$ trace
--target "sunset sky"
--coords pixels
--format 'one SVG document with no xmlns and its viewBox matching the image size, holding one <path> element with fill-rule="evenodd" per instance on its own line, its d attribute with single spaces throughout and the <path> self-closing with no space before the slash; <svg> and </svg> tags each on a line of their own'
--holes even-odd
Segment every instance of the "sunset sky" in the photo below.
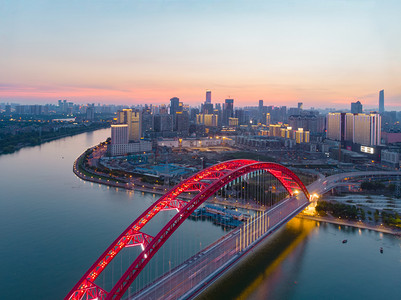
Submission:
<svg viewBox="0 0 401 300">
<path fill-rule="evenodd" d="M 156 1 L 122 0 L 118 1 L 72 0 L 67 1 L 45 0 L 0 0 L 0 102 L 46 103 L 64 99 L 79 103 L 93 102 L 122 104 L 167 103 L 171 97 L 178 96 L 184 103 L 196 105 L 204 101 L 206 89 L 212 90 L 212 102 L 223 102 L 225 98 L 234 98 L 236 106 L 257 105 L 258 99 L 263 99 L 266 105 L 282 105 L 293 106 L 302 101 L 305 107 L 348 107 L 351 101 L 360 100 L 365 107 L 378 107 L 378 90 L 385 89 L 385 108 L 401 110 L 401 1 L 340 0 L 326 1 L 318 0 L 302 1 L 174 0 Z"/>
</svg>

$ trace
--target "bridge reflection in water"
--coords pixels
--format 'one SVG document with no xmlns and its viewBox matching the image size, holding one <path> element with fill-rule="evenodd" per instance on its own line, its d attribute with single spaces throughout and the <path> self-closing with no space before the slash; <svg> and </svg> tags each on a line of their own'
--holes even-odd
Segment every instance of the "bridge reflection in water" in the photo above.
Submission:
<svg viewBox="0 0 401 300">
<path fill-rule="evenodd" d="M 316 228 L 316 222 L 299 218 L 293 218 L 279 231 L 261 243 L 252 254 L 242 260 L 196 299 L 249 299 L 250 296 L 254 299 L 277 299 L 275 294 L 277 287 L 281 285 L 286 274 L 291 274 L 292 278 L 297 277 L 297 273 L 302 262 L 303 253 L 307 244 L 308 235 Z M 291 261 L 294 262 L 290 265 L 291 270 L 281 271 L 283 261 L 290 256 L 292 256 Z M 289 284 L 295 284 L 287 277 Z"/>
<path fill-rule="evenodd" d="M 280 165 L 273 163 L 259 162 L 251 160 L 234 160 L 215 165 L 199 172 L 172 189 L 153 204 L 128 227 L 109 247 L 83 276 L 69 293 L 65 299 L 119 299 L 125 295 L 127 291 L 152 258 L 176 230 L 200 205 L 223 189 L 224 193 L 219 195 L 227 196 L 230 189 L 234 186 L 235 197 L 247 201 L 254 201 L 268 205 L 270 209 L 250 217 L 244 225 L 232 231 L 215 243 L 187 260 L 180 266 L 166 274 L 146 288 L 134 294 L 134 298 L 170 299 L 183 298 L 191 298 L 197 295 L 255 247 L 267 236 L 284 224 L 308 205 L 310 198 L 308 191 L 298 177 L 288 169 Z M 109 292 L 102 288 L 96 280 L 112 260 L 125 248 L 139 246 L 143 249 Z M 159 213 L 165 210 L 176 210 L 177 212 L 154 237 L 144 230 L 145 225 Z M 265 202 L 266 193 L 271 196 L 270 186 L 266 186 L 265 174 L 272 175 L 290 196 L 279 202 L 275 201 Z M 190 193 L 196 193 L 188 203 L 179 198 Z M 274 189 L 280 191 L 279 187 L 275 184 Z"/>
</svg>

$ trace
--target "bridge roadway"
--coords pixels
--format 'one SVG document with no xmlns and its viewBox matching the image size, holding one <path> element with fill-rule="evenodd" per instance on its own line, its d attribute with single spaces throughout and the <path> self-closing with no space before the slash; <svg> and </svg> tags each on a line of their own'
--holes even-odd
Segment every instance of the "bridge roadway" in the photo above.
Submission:
<svg viewBox="0 0 401 300">
<path fill-rule="evenodd" d="M 307 187 L 308 190 L 311 195 L 315 193 L 320 195 L 338 186 L 342 185 L 346 182 L 352 183 L 353 180 L 357 179 L 374 177 L 378 179 L 379 178 L 390 178 L 394 177 L 399 176 L 401 177 L 401 171 L 360 171 L 356 172 L 350 172 L 337 174 L 326 177 L 320 178 L 316 181 L 311 184 Z"/>
<path fill-rule="evenodd" d="M 129 296 L 129 299 L 185 299 L 192 298 L 198 295 L 228 269 L 237 262 L 250 251 L 267 236 L 280 227 L 310 204 L 299 196 L 287 198 L 279 204 L 245 224 L 241 229 L 237 228 L 208 247 L 195 255 L 134 295 Z M 375 172 L 353 172 L 337 174 L 327 177 L 321 177 L 316 181 L 307 187 L 311 195 L 312 193 L 321 194 L 330 190 L 338 185 L 343 184 L 345 179 L 376 176 L 396 176 L 401 175 L 401 172 L 395 172 L 377 171 Z"/>
<path fill-rule="evenodd" d="M 234 230 L 194 256 L 189 259 L 179 266 L 136 294 L 129 296 L 129 299 L 185 299 L 194 297 L 216 279 L 243 256 L 245 255 L 265 237 L 277 229 L 305 208 L 308 204 L 303 194 L 295 197 L 289 197 L 271 209 L 258 215 L 243 226 Z"/>
</svg>

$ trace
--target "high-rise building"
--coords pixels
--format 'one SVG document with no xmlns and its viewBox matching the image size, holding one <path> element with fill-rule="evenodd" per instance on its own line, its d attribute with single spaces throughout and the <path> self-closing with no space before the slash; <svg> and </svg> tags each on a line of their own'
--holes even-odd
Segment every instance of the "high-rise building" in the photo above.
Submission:
<svg viewBox="0 0 401 300">
<path fill-rule="evenodd" d="M 132 141 L 137 141 L 141 139 L 142 133 L 142 119 L 141 112 L 137 111 L 133 111 L 132 114 L 131 125 L 131 129 L 129 133 L 129 140 Z"/>
<path fill-rule="evenodd" d="M 355 114 L 354 117 L 354 133 L 353 142 L 359 144 L 367 146 L 381 145 L 381 116 L 378 114 Z"/>
<path fill-rule="evenodd" d="M 179 110 L 179 102 L 180 104 L 179 98 L 175 97 L 174 97 L 170 99 L 170 115 L 176 116 L 175 115 Z"/>
<path fill-rule="evenodd" d="M 95 108 L 91 106 L 89 106 L 88 108 L 87 106 L 86 113 L 86 120 L 94 120 L 95 110 Z"/>
<path fill-rule="evenodd" d="M 317 133 L 323 133 L 325 131 L 326 127 L 326 117 L 323 115 L 318 115 L 317 118 Z"/>
<path fill-rule="evenodd" d="M 263 100 L 259 100 L 257 116 L 258 116 L 258 123 L 263 123 L 261 124 L 265 123 L 266 119 L 265 118 L 265 112 L 266 114 L 264 107 Z"/>
<path fill-rule="evenodd" d="M 345 113 L 345 122 L 342 124 L 345 124 L 345 129 L 344 140 L 353 142 L 354 140 L 354 130 L 355 130 L 354 126 L 355 122 L 354 121 L 354 117 L 355 115 L 351 113 L 347 113 L 346 115 Z"/>
<path fill-rule="evenodd" d="M 205 104 L 210 104 L 211 102 L 211 92 L 212 91 L 208 90 L 206 92 L 206 97 Z"/>
<path fill-rule="evenodd" d="M 142 113 L 142 136 L 145 136 L 145 133 L 148 133 L 153 132 L 154 127 L 153 124 L 153 114 L 152 114 L 148 111 L 146 111 Z"/>
<path fill-rule="evenodd" d="M 175 129 L 179 134 L 183 136 L 187 136 L 189 131 L 189 116 L 187 111 L 183 111 L 185 112 L 180 112 L 176 114 L 176 120 Z"/>
<path fill-rule="evenodd" d="M 371 114 L 329 113 L 327 116 L 327 129 L 326 138 L 339 141 L 351 141 L 354 143 L 369 146 L 380 145 L 381 141 L 381 116 L 378 114 Z"/>
<path fill-rule="evenodd" d="M 385 109 L 384 108 L 384 90 L 381 90 L 379 93 L 379 112 L 380 114 L 384 113 Z"/>
<path fill-rule="evenodd" d="M 327 116 L 327 129 L 326 136 L 328 139 L 340 141 L 353 141 L 354 133 L 354 114 L 348 113 L 329 113 Z"/>
<path fill-rule="evenodd" d="M 228 125 L 229 123 L 229 118 L 234 117 L 234 109 L 233 105 L 234 103 L 234 99 L 225 99 L 223 114 L 223 125 Z"/>
<path fill-rule="evenodd" d="M 128 144 L 129 140 L 128 139 L 128 125 L 126 124 L 115 124 L 111 125 L 111 144 L 115 145 L 116 144 Z"/>
<path fill-rule="evenodd" d="M 345 123 L 345 114 L 343 113 L 329 113 L 327 116 L 327 120 L 326 125 L 327 123 L 327 128 L 326 136 L 328 139 L 340 141 L 344 140 L 345 130 L 344 121 Z"/>
<path fill-rule="evenodd" d="M 304 109 L 303 108 L 303 103 L 302 102 L 298 102 L 298 104 L 297 108 L 300 110 Z"/>
<path fill-rule="evenodd" d="M 152 147 L 152 143 L 148 141 L 143 141 L 141 140 L 136 142 L 130 143 L 129 141 L 129 137 L 128 124 L 112 124 L 111 127 L 111 143 L 108 147 L 108 150 L 111 156 L 124 155 L 128 153 L 135 153 L 142 152 L 151 151 Z"/>
<path fill-rule="evenodd" d="M 117 114 L 117 120 L 118 124 L 127 124 L 128 126 L 129 137 L 129 141 L 137 141 L 141 139 L 142 133 L 142 121 L 141 112 L 137 111 L 133 111 L 132 109 L 123 109 L 122 111 L 118 111 Z"/>
<path fill-rule="evenodd" d="M 360 101 L 356 101 L 358 102 L 352 102 L 351 105 L 351 113 L 355 114 L 356 113 L 362 113 L 363 107 Z"/>
<path fill-rule="evenodd" d="M 154 115 L 154 128 L 155 132 L 168 133 L 173 131 L 173 119 L 171 115 L 165 114 L 157 114 L 159 115 Z"/>
</svg>

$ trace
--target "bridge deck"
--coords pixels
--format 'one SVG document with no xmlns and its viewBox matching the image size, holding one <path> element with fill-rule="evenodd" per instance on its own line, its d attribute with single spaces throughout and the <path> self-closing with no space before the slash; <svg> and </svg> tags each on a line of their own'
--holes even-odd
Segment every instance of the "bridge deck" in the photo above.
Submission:
<svg viewBox="0 0 401 300">
<path fill-rule="evenodd" d="M 129 297 L 129 299 L 183 299 L 192 298 L 220 276 L 228 268 L 235 264 L 239 259 L 245 255 L 257 244 L 305 208 L 309 204 L 306 200 L 299 197 L 290 197 L 246 224 L 241 230 L 237 228 L 209 247 L 195 255 L 185 262 L 141 291 Z"/>
</svg>

